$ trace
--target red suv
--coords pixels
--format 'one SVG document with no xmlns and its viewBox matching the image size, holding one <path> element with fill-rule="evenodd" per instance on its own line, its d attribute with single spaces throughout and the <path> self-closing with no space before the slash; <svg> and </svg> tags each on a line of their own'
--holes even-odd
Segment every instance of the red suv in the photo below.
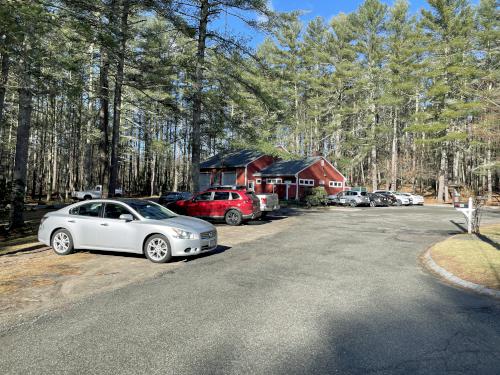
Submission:
<svg viewBox="0 0 500 375">
<path fill-rule="evenodd" d="M 257 218 L 261 216 L 260 205 L 259 200 L 252 191 L 247 191 L 246 188 L 211 188 L 194 196 L 193 199 L 178 201 L 168 206 L 172 210 L 184 215 L 217 220 L 224 219 L 227 224 L 232 225 L 240 225 L 243 221 Z"/>
</svg>

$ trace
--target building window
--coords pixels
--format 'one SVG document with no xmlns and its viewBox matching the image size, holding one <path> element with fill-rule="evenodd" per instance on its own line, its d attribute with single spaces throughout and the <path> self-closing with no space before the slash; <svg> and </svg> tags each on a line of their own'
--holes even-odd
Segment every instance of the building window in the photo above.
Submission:
<svg viewBox="0 0 500 375">
<path fill-rule="evenodd" d="M 222 185 L 233 185 L 237 183 L 236 174 L 236 172 L 229 172 L 225 171 L 227 172 L 222 172 Z"/>
<path fill-rule="evenodd" d="M 261 184 L 262 182 L 262 180 L 258 178 L 254 181 L 256 181 L 256 184 Z"/>
<path fill-rule="evenodd" d="M 342 187 L 342 185 L 343 185 L 341 181 L 329 181 L 329 187 Z"/>
<path fill-rule="evenodd" d="M 299 179 L 299 185 L 304 186 L 314 186 L 314 180 L 312 179 Z"/>
<path fill-rule="evenodd" d="M 199 187 L 200 191 L 206 190 L 211 184 L 210 181 L 211 174 L 209 173 L 200 173 L 199 178 Z"/>
<path fill-rule="evenodd" d="M 282 179 L 280 178 L 275 178 L 273 179 L 266 179 L 266 183 L 269 184 L 282 184 Z"/>
</svg>

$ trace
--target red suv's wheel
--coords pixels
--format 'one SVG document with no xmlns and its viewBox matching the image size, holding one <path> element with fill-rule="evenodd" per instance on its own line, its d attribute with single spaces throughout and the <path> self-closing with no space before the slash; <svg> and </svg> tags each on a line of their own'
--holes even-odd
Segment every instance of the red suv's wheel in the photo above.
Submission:
<svg viewBox="0 0 500 375">
<path fill-rule="evenodd" d="M 235 226 L 240 225 L 242 221 L 242 217 L 241 213 L 238 210 L 232 209 L 225 214 L 225 222 L 229 225 Z"/>
</svg>

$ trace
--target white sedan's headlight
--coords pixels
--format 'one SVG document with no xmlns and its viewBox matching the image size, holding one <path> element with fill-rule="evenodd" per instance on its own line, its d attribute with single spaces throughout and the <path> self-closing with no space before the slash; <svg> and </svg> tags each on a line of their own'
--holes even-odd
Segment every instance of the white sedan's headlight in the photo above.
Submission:
<svg viewBox="0 0 500 375">
<path fill-rule="evenodd" d="M 174 233 L 173 237 L 180 239 L 195 239 L 195 237 L 194 233 L 175 228 L 172 228 L 172 229 Z"/>
</svg>

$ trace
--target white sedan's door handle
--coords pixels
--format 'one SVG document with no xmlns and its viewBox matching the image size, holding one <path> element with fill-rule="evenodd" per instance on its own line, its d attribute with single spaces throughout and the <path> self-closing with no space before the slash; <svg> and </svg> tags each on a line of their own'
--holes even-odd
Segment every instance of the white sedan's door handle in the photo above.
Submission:
<svg viewBox="0 0 500 375">
<path fill-rule="evenodd" d="M 110 225 L 106 223 L 102 223 L 99 225 L 104 226 L 108 226 Z"/>
<path fill-rule="evenodd" d="M 77 221 L 73 220 L 68 220 L 69 223 L 74 223 Z"/>
</svg>

